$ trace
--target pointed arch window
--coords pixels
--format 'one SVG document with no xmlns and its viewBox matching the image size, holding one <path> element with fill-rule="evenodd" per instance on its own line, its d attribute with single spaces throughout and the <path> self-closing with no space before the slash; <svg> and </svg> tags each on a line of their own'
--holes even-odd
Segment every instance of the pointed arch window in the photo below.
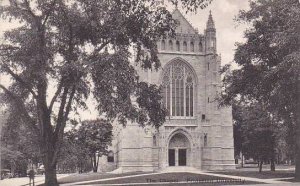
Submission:
<svg viewBox="0 0 300 186">
<path fill-rule="evenodd" d="M 194 117 L 194 100 L 195 80 L 193 72 L 190 67 L 183 62 L 179 61 L 175 61 L 170 64 L 165 68 L 163 72 L 162 83 L 163 87 L 162 91 L 163 97 L 163 102 L 165 107 L 168 111 L 168 116 L 181 117 Z"/>
<path fill-rule="evenodd" d="M 173 44 L 172 40 L 169 40 L 169 50 L 171 50 L 172 52 L 173 48 Z"/>
<path fill-rule="evenodd" d="M 165 46 L 165 40 L 162 40 L 161 45 L 161 50 L 165 50 L 166 49 Z"/>
<path fill-rule="evenodd" d="M 190 44 L 190 48 L 191 52 L 194 52 L 194 42 L 191 42 Z"/>
<path fill-rule="evenodd" d="M 185 40 L 183 43 L 183 51 L 185 51 L 186 53 L 187 49 L 187 44 Z"/>
<path fill-rule="evenodd" d="M 176 41 L 176 50 L 179 51 L 180 51 L 180 45 L 179 41 Z"/>
<path fill-rule="evenodd" d="M 203 46 L 201 40 L 199 43 L 199 52 L 202 52 L 203 50 Z"/>
</svg>

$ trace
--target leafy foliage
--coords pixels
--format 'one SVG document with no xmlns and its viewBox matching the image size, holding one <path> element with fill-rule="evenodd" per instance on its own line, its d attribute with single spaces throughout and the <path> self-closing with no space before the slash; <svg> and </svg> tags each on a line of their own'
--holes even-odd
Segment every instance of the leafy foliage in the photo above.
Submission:
<svg viewBox="0 0 300 186">
<path fill-rule="evenodd" d="M 157 127 L 163 123 L 165 111 L 159 106 L 160 100 L 159 89 L 153 85 L 145 86 L 139 82 L 131 60 L 134 56 L 136 64 L 145 69 L 158 69 L 160 65 L 157 54 L 157 40 L 168 35 L 173 35 L 176 24 L 168 10 L 160 6 L 155 6 L 156 0 L 139 1 L 133 0 L 126 1 L 118 0 L 111 1 L 79 0 L 72 1 L 64 0 L 47 0 L 43 1 L 37 0 L 11 0 L 7 6 L 0 6 L 0 14 L 2 18 L 19 21 L 22 25 L 18 28 L 7 31 L 4 35 L 6 42 L 0 45 L 0 72 L 9 75 L 13 81 L 9 87 L 0 84 L 0 88 L 4 91 L 4 103 L 16 105 L 21 116 L 23 122 L 28 124 L 37 135 L 40 149 L 44 162 L 46 174 L 45 185 L 58 186 L 55 171 L 60 147 L 62 143 L 64 130 L 71 112 L 76 112 L 78 108 L 87 108 L 85 101 L 92 92 L 97 101 L 98 110 L 100 115 L 104 115 L 111 121 L 117 118 L 123 125 L 128 120 L 138 121 L 141 125 L 150 124 Z M 200 6 L 208 1 L 191 1 L 192 5 L 187 1 L 183 1 L 184 6 Z M 146 90 L 155 89 L 144 95 Z M 133 96 L 137 96 L 138 101 L 133 100 Z M 151 102 L 151 109 L 147 104 Z M 135 52 L 132 56 L 132 47 Z M 105 76 L 98 73 L 103 72 Z"/>
<path fill-rule="evenodd" d="M 91 159 L 91 164 L 94 172 L 97 172 L 98 166 L 99 157 L 103 155 L 107 155 L 108 151 L 108 146 L 111 145 L 112 137 L 112 125 L 106 120 L 100 119 L 95 120 L 88 120 L 82 122 L 78 129 L 75 128 L 67 133 L 65 141 L 65 144 L 71 146 L 69 148 L 72 154 L 74 151 L 74 161 L 76 161 L 75 166 L 76 164 L 81 171 L 83 168 L 83 163 L 86 163 L 86 159 Z"/>
<path fill-rule="evenodd" d="M 77 131 L 76 129 L 75 132 L 75 137 L 77 142 L 82 144 L 81 146 L 86 148 L 89 155 L 93 155 L 97 152 L 101 154 L 99 155 L 105 155 L 108 153 L 107 149 L 109 144 L 110 145 L 111 145 L 112 137 L 112 126 L 109 122 L 102 119 L 99 119 L 95 120 L 91 120 L 82 122 L 82 124 Z"/>
<path fill-rule="evenodd" d="M 264 107 L 263 112 L 271 114 L 278 122 L 290 127 L 290 129 L 295 129 L 300 132 L 300 127 L 297 123 L 297 101 L 299 93 L 297 89 L 299 82 L 300 67 L 299 63 L 300 59 L 300 37 L 299 33 L 300 17 L 300 3 L 296 0 L 274 0 L 270 1 L 262 0 L 250 1 L 250 10 L 246 11 L 241 11 L 236 21 L 245 22 L 251 25 L 245 32 L 246 43 L 237 43 L 237 48 L 234 59 L 235 63 L 239 64 L 239 68 L 231 72 L 227 72 L 223 80 L 224 84 L 224 92 L 223 90 L 221 105 L 226 105 L 231 103 L 235 100 L 247 102 L 252 101 L 261 103 Z M 300 157 L 298 157 L 299 165 L 296 166 L 296 176 L 300 177 Z M 300 143 L 296 139 L 296 148 L 300 150 Z"/>
<path fill-rule="evenodd" d="M 41 160 L 40 154 L 38 146 L 38 139 L 36 134 L 32 130 L 29 126 L 24 123 L 23 124 L 19 118 L 19 115 L 12 114 L 14 107 L 9 108 L 10 113 L 6 119 L 3 123 L 1 134 L 1 162 L 3 167 L 9 169 L 14 173 L 26 175 L 27 165 L 28 167 L 29 162 L 28 160 L 35 164 L 39 163 Z"/>
<path fill-rule="evenodd" d="M 268 113 L 260 103 L 253 103 L 248 105 L 240 103 L 235 103 L 233 109 L 234 107 L 235 119 L 234 126 L 237 130 L 235 135 L 235 143 L 237 146 L 236 150 L 240 150 L 246 158 L 252 158 L 261 162 L 274 161 L 277 144 L 278 137 L 279 125 L 275 122 L 270 113 Z"/>
</svg>

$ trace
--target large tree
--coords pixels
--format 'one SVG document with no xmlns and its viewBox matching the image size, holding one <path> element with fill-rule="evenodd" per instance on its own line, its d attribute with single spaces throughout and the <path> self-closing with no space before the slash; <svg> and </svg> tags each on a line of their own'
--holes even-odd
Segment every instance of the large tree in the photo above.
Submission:
<svg viewBox="0 0 300 186">
<path fill-rule="evenodd" d="M 235 145 L 236 150 L 239 150 L 244 156 L 248 158 L 252 158 L 259 162 L 259 172 L 263 171 L 262 170 L 262 166 L 263 162 L 271 162 L 271 171 L 275 171 L 275 159 L 276 151 L 278 136 L 278 125 L 270 113 L 265 111 L 263 105 L 259 103 L 255 102 L 250 103 L 246 104 L 241 102 L 235 102 L 233 109 L 234 117 L 234 126 L 236 134 L 234 135 Z"/>
<path fill-rule="evenodd" d="M 237 44 L 237 49 L 235 55 L 234 60 L 240 67 L 225 75 L 224 80 L 224 90 L 221 104 L 229 104 L 234 100 L 253 100 L 262 103 L 265 107 L 266 112 L 272 113 L 274 118 L 275 116 L 279 122 L 296 129 L 295 140 L 292 142 L 296 144 L 297 153 L 296 170 L 296 178 L 300 181 L 300 134 L 299 109 L 297 112 L 297 104 L 299 108 L 299 99 L 300 89 L 299 85 L 300 63 L 300 36 L 299 32 L 300 28 L 300 4 L 298 0 L 258 0 L 250 2 L 250 9 L 246 11 L 241 11 L 237 18 L 238 22 L 245 22 L 251 26 L 245 32 L 246 42 Z"/>
<path fill-rule="evenodd" d="M 6 42 L 0 45 L 0 72 L 11 76 L 12 82 L 9 86 L 1 84 L 0 88 L 6 93 L 4 101 L 16 105 L 24 123 L 27 123 L 38 136 L 38 142 L 45 167 L 45 185 L 58 186 L 56 175 L 56 166 L 65 126 L 71 112 L 76 112 L 77 108 L 86 108 L 85 100 L 92 93 L 97 102 L 96 106 L 100 114 L 106 117 L 110 121 L 115 120 L 124 125 L 128 119 L 135 121 L 141 125 L 150 124 L 158 127 L 165 121 L 165 111 L 160 105 L 161 100 L 159 87 L 139 81 L 138 76 L 130 59 L 134 57 L 137 65 L 147 69 L 157 69 L 160 65 L 158 58 L 156 41 L 167 34 L 172 35 L 176 24 L 171 15 L 164 7 L 156 6 L 157 0 L 138 1 L 134 0 L 115 0 L 111 1 L 81 0 L 68 1 L 64 0 L 10 0 L 8 6 L 0 6 L 0 14 L 2 18 L 19 21 L 22 26 L 8 31 L 4 35 Z M 197 8 L 207 4 L 210 0 L 190 0 L 182 2 L 185 8 L 193 6 Z M 171 1 L 176 4 L 177 0 Z"/>
<path fill-rule="evenodd" d="M 72 132 L 74 138 L 73 142 L 89 156 L 91 160 L 91 164 L 93 168 L 93 172 L 97 172 L 98 168 L 99 161 L 99 157 L 103 155 L 107 155 L 108 151 L 108 146 L 111 145 L 112 137 L 112 125 L 107 121 L 102 119 L 99 119 L 95 120 L 91 120 L 83 121 L 78 129 L 74 129 Z"/>
</svg>

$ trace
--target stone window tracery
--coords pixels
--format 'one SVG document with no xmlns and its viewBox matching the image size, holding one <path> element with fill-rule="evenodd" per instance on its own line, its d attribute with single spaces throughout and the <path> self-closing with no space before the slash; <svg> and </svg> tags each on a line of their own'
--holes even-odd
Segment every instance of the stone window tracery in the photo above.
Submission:
<svg viewBox="0 0 300 186">
<path fill-rule="evenodd" d="M 194 117 L 194 99 L 195 81 L 193 73 L 191 69 L 184 63 L 180 61 L 175 61 L 168 65 L 164 70 L 162 80 L 163 89 L 162 90 L 164 106 L 168 111 L 168 116 L 181 117 Z"/>
</svg>

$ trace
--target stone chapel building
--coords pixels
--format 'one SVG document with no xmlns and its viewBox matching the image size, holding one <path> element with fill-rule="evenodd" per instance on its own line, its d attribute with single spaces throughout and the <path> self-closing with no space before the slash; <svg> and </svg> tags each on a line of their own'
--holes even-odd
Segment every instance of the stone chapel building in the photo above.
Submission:
<svg viewBox="0 0 300 186">
<path fill-rule="evenodd" d="M 130 123 L 124 128 L 120 125 L 114 126 L 114 138 L 109 155 L 101 158 L 99 167 L 100 171 L 110 171 L 115 170 L 120 172 L 139 171 L 156 171 L 178 166 L 192 167 L 201 170 L 218 170 L 231 169 L 235 168 L 234 161 L 232 114 L 231 108 L 218 108 L 218 104 L 215 100 L 216 96 L 220 91 L 221 79 L 219 72 L 221 63 L 220 58 L 216 50 L 216 30 L 211 12 L 210 14 L 203 34 L 199 34 L 197 30 L 188 22 L 178 9 L 174 9 L 173 18 L 177 19 L 180 24 L 176 30 L 176 39 L 169 38 L 160 40 L 158 44 L 159 52 L 159 56 L 162 68 L 156 72 L 138 70 L 141 80 L 160 85 L 163 85 L 163 102 L 169 113 L 169 116 L 164 124 L 157 131 L 153 128 L 143 128 L 134 123 Z"/>
</svg>

